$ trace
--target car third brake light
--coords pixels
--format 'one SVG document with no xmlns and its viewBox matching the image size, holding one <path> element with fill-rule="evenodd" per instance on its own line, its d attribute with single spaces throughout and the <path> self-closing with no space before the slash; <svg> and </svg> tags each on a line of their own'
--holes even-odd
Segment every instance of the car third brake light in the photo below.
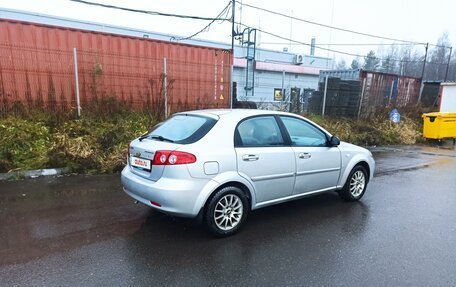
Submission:
<svg viewBox="0 0 456 287">
<path fill-rule="evenodd" d="M 173 165 L 188 164 L 195 163 L 196 161 L 196 156 L 190 153 L 177 151 L 163 150 L 158 150 L 155 154 L 152 164 L 155 165 Z"/>
</svg>

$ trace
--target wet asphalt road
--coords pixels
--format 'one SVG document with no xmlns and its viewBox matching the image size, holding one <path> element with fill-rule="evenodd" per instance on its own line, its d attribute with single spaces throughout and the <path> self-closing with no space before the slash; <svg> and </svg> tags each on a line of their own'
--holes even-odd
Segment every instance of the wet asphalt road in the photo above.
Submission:
<svg viewBox="0 0 456 287">
<path fill-rule="evenodd" d="M 285 285 L 332 286 L 456 286 L 456 150 L 410 147 L 377 149 L 374 155 L 377 161 L 377 176 L 372 180 L 362 201 L 357 203 L 343 203 L 334 192 L 259 210 L 252 213 L 240 233 L 230 238 L 215 239 L 208 235 L 201 226 L 192 220 L 175 218 L 157 213 L 144 206 L 133 204 L 131 199 L 121 191 L 119 176 L 76 176 L 56 178 L 44 178 L 14 182 L 0 182 L 0 286 L 151 286 L 174 285 L 197 286 L 281 286 Z"/>
</svg>

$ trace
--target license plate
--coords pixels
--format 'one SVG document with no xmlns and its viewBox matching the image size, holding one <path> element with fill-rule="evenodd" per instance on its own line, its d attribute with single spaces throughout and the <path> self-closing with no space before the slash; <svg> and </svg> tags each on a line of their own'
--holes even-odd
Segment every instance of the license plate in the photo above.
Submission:
<svg viewBox="0 0 456 287">
<path fill-rule="evenodd" d="M 151 169 L 151 161 L 149 160 L 144 159 L 136 157 L 131 157 L 130 160 L 130 164 L 135 167 L 137 167 L 150 171 Z"/>
</svg>

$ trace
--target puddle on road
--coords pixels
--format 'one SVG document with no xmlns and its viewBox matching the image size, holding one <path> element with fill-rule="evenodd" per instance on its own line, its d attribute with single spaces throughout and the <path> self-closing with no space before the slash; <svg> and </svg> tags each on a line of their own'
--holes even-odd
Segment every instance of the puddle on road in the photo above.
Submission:
<svg viewBox="0 0 456 287">
<path fill-rule="evenodd" d="M 101 240 L 131 234 L 138 230 L 146 217 L 150 209 L 133 204 L 129 197 L 123 194 L 118 176 L 80 176 L 57 178 L 44 178 L 12 182 L 0 182 L 0 243 L 0 265 L 17 263 L 26 261 L 52 253 L 72 249 Z"/>
<path fill-rule="evenodd" d="M 376 167 L 375 176 L 379 176 L 406 171 L 411 171 L 419 169 L 427 168 L 434 165 L 444 165 L 453 162 L 456 157 L 456 152 L 449 151 L 447 152 L 437 148 L 425 146 L 416 146 L 410 147 L 404 146 L 406 147 L 382 147 L 371 149 L 376 163 Z"/>
</svg>

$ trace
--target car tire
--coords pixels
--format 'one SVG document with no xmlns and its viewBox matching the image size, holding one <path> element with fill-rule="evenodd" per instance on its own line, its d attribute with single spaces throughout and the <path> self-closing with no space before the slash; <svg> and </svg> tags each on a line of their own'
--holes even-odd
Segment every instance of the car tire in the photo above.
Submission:
<svg viewBox="0 0 456 287">
<path fill-rule="evenodd" d="M 226 237 L 235 234 L 240 228 L 246 219 L 250 209 L 247 197 L 241 189 L 233 186 L 227 186 L 215 192 L 207 202 L 204 214 L 204 222 L 206 227 L 211 234 L 217 237 Z"/>
<path fill-rule="evenodd" d="M 352 170 L 347 178 L 345 184 L 341 190 L 339 190 L 339 195 L 343 200 L 348 202 L 352 202 L 360 200 L 365 193 L 368 181 L 367 170 L 362 166 L 357 164 Z"/>
</svg>

